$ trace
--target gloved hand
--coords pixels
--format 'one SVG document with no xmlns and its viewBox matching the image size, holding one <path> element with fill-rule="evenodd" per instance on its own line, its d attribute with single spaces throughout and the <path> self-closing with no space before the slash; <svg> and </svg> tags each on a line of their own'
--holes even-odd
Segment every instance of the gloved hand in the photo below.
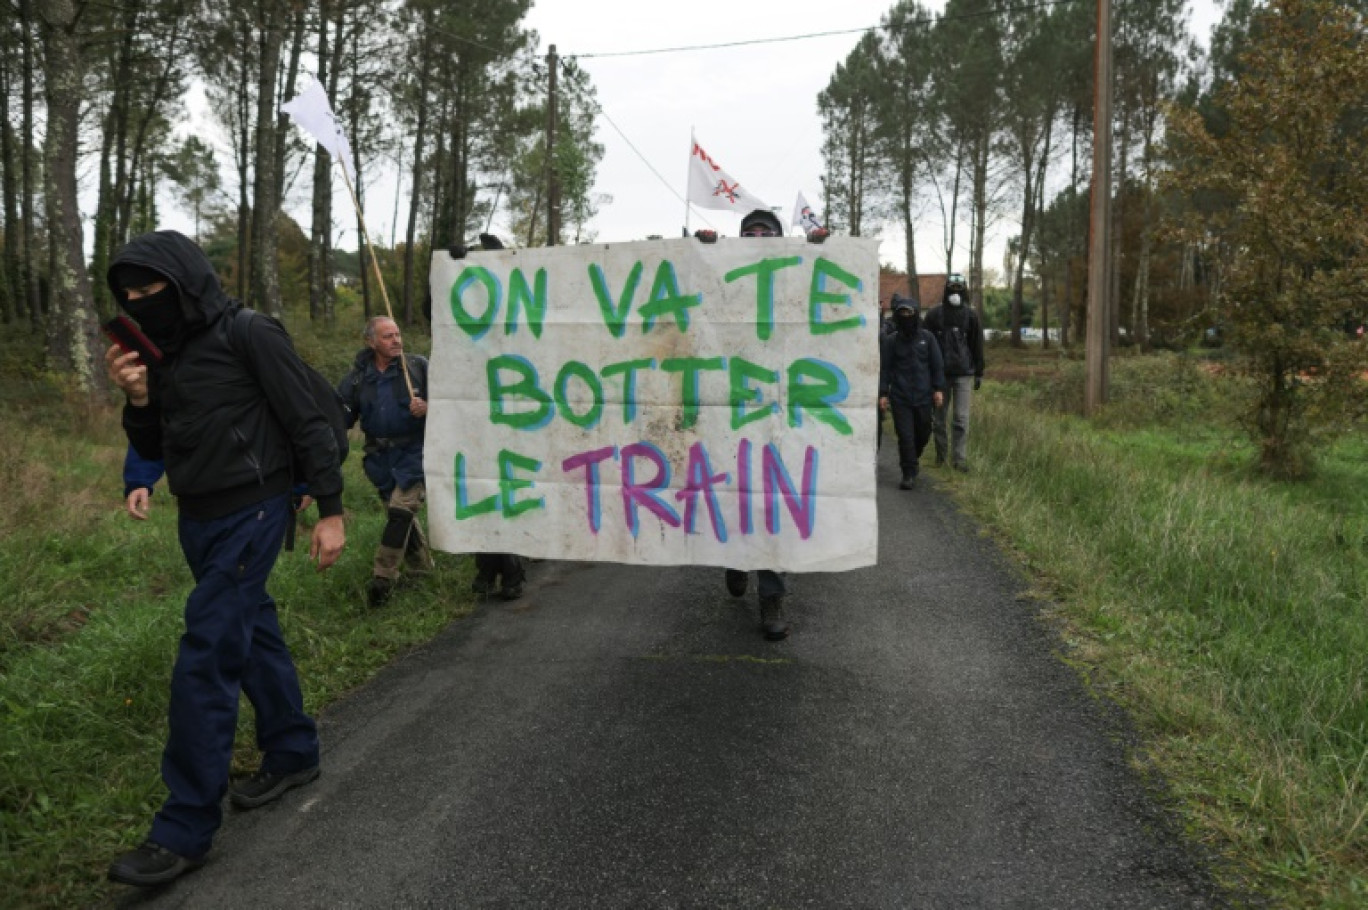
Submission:
<svg viewBox="0 0 1368 910">
<path fill-rule="evenodd" d="M 806 238 L 808 242 L 819 244 L 824 242 L 830 235 L 830 231 L 824 228 L 817 228 L 807 233 Z"/>
<path fill-rule="evenodd" d="M 981 388 L 982 378 L 977 375 L 974 380 L 973 387 L 974 390 L 977 391 Z"/>
<path fill-rule="evenodd" d="M 718 240 L 718 235 L 716 231 L 709 229 L 701 229 L 694 232 L 694 237 L 698 239 L 703 243 L 714 243 Z"/>
<path fill-rule="evenodd" d="M 449 255 L 454 259 L 464 259 L 468 251 L 465 245 L 457 244 L 448 248 Z"/>
</svg>

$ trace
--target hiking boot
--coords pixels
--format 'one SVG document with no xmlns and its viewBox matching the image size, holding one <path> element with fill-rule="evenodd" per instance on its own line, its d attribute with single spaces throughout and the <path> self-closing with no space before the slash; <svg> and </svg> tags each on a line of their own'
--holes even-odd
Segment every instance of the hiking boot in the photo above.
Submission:
<svg viewBox="0 0 1368 910">
<path fill-rule="evenodd" d="M 374 576 L 369 583 L 367 590 L 367 597 L 369 605 L 374 608 L 383 606 L 389 599 L 393 591 L 394 583 L 392 579 L 379 576 Z"/>
<path fill-rule="evenodd" d="M 740 597 L 746 594 L 748 587 L 748 573 L 744 571 L 728 569 L 725 572 L 725 582 L 727 591 L 734 597 Z"/>
<path fill-rule="evenodd" d="M 510 601 L 518 599 L 523 596 L 524 588 L 522 581 L 511 585 L 505 585 L 500 592 L 502 599 L 506 601 Z"/>
<path fill-rule="evenodd" d="M 899 486 L 901 490 L 914 490 L 916 483 L 916 474 L 904 474 Z"/>
<path fill-rule="evenodd" d="M 233 805 L 240 809 L 251 809 L 259 807 L 277 799 L 287 790 L 309 783 L 319 776 L 320 770 L 318 764 L 307 768 L 292 772 L 272 772 L 261 769 L 245 779 L 234 783 L 230 788 L 230 799 Z"/>
<path fill-rule="evenodd" d="M 760 597 L 761 619 L 761 630 L 765 639 L 769 641 L 781 641 L 790 635 L 791 625 L 784 617 L 782 607 L 782 595 L 769 595 Z"/>
<path fill-rule="evenodd" d="M 167 884 L 184 874 L 199 868 L 204 864 L 204 857 L 186 857 L 173 852 L 148 838 L 137 848 L 121 855 L 112 862 L 108 870 L 108 880 L 135 886 L 148 887 Z"/>
</svg>

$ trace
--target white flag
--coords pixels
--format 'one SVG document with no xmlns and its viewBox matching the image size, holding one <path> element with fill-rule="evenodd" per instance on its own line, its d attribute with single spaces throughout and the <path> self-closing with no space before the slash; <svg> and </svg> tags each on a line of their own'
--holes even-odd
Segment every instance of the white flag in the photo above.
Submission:
<svg viewBox="0 0 1368 910">
<path fill-rule="evenodd" d="M 713 158 L 693 138 L 690 159 L 687 199 L 689 203 L 704 208 L 728 210 L 743 216 L 756 209 L 769 209 L 768 205 L 745 189 L 715 162 Z"/>
<path fill-rule="evenodd" d="M 815 212 L 806 200 L 802 191 L 800 189 L 795 202 L 791 224 L 800 228 L 805 234 L 823 227 Z"/>
<path fill-rule="evenodd" d="M 282 105 L 281 110 L 288 115 L 303 129 L 336 158 L 341 161 L 348 175 L 354 179 L 356 172 L 346 135 L 331 109 L 326 95 L 321 85 L 311 76 L 305 76 L 305 86 L 294 99 Z"/>
</svg>

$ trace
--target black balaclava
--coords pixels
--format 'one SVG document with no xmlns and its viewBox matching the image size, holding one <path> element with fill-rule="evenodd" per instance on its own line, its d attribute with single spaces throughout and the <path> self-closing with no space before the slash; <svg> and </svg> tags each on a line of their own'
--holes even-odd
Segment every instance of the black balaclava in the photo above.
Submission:
<svg viewBox="0 0 1368 910">
<path fill-rule="evenodd" d="M 919 313 L 916 307 L 906 304 L 901 304 L 895 311 L 894 318 L 897 329 L 900 334 L 911 336 L 916 334 L 920 326 L 920 320 Z"/>
<path fill-rule="evenodd" d="M 168 356 L 175 353 L 183 340 L 186 328 L 184 315 L 175 283 L 166 276 L 150 268 L 129 264 L 115 266 L 112 282 L 122 297 L 122 306 L 137 322 L 144 333 Z M 127 290 L 146 287 L 159 281 L 166 281 L 166 286 L 157 292 L 134 299 L 128 299 Z"/>
</svg>

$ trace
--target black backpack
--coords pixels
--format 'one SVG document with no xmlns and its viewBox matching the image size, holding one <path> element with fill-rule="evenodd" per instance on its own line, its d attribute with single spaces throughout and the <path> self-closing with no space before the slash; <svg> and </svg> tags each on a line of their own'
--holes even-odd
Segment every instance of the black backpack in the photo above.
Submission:
<svg viewBox="0 0 1368 910">
<path fill-rule="evenodd" d="M 343 401 L 331 383 L 313 367 L 301 358 L 310 391 L 315 401 L 324 415 L 335 438 L 340 463 L 345 461 L 349 452 L 347 409 Z M 247 334 L 251 319 L 257 316 L 270 319 L 275 318 L 244 307 L 233 315 L 234 322 L 230 328 L 230 343 L 245 358 L 247 350 Z M 303 477 L 303 470 L 296 457 L 292 456 L 292 475 L 297 480 Z"/>
</svg>

